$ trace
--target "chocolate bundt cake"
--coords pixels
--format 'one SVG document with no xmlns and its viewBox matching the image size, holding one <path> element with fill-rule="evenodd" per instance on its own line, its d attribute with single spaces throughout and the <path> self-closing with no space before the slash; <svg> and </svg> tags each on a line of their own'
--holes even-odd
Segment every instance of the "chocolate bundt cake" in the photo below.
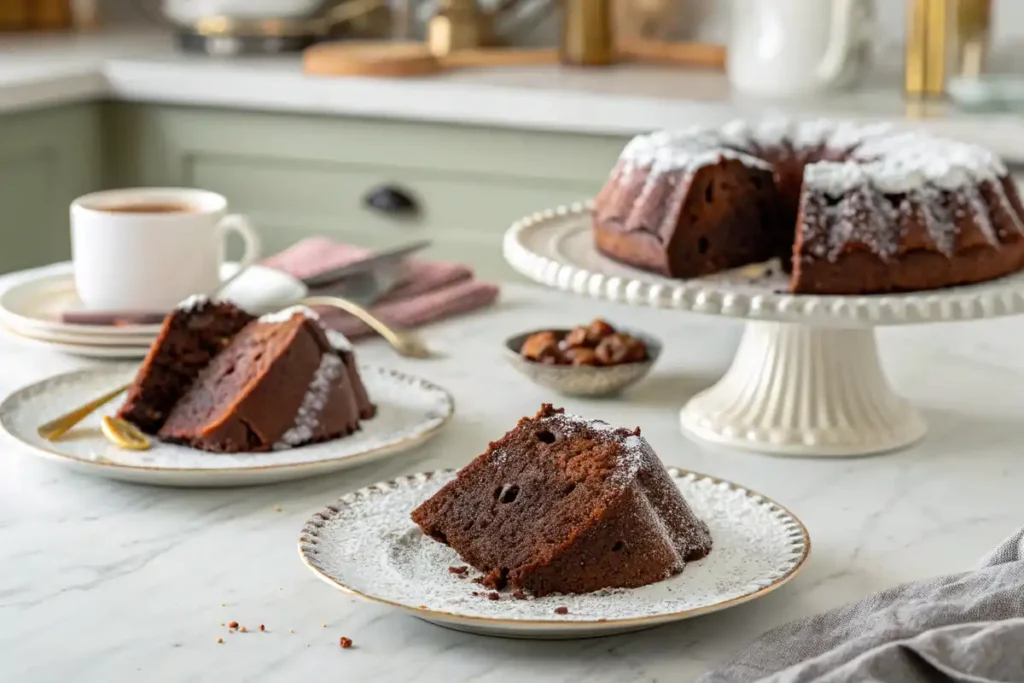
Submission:
<svg viewBox="0 0 1024 683">
<path fill-rule="evenodd" d="M 489 587 L 525 589 L 538 596 L 554 593 L 583 593 L 611 587 L 637 587 L 656 582 L 682 571 L 685 563 L 701 559 L 710 552 L 712 542 L 707 526 L 693 514 L 677 487 L 639 430 L 616 429 L 601 421 L 589 421 L 545 404 L 534 418 L 525 418 L 411 514 L 424 533 L 454 549 L 467 563 L 484 573 L 483 583 Z"/>
<path fill-rule="evenodd" d="M 641 135 L 629 142 L 594 204 L 593 226 L 597 250 L 616 260 L 673 278 L 692 278 L 778 257 L 789 272 L 791 292 L 822 294 L 861 294 L 932 289 L 994 279 L 1024 269 L 1024 207 L 1009 173 L 997 155 L 983 148 L 918 132 L 898 132 L 886 127 L 817 121 L 798 124 L 771 121 L 757 126 L 735 121 L 719 129 L 698 128 Z"/>
<path fill-rule="evenodd" d="M 257 319 L 229 303 L 218 303 L 199 298 L 186 302 L 167 317 L 136 378 L 118 415 L 164 441 L 183 444 L 211 452 L 254 452 L 295 447 L 345 436 L 359 429 L 360 420 L 372 418 L 375 412 L 357 371 L 351 347 L 340 333 L 323 329 L 311 310 L 299 307 Z"/>
</svg>

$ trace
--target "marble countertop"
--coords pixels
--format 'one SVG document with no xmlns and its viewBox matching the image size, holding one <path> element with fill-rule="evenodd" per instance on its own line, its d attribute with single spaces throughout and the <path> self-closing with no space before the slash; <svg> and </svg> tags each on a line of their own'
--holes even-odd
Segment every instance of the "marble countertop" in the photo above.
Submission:
<svg viewBox="0 0 1024 683">
<path fill-rule="evenodd" d="M 5 683 L 48 681 L 290 681 L 348 680 L 499 683 L 510 679 L 561 682 L 689 681 L 730 656 L 767 628 L 905 581 L 968 568 L 1024 520 L 1024 461 L 1018 450 L 1024 438 L 1024 359 L 1018 351 L 1024 317 L 979 322 L 882 329 L 880 347 L 894 386 L 922 408 L 932 427 L 924 443 L 898 454 L 845 460 L 785 459 L 722 450 L 689 441 L 678 431 L 678 409 L 687 397 L 722 375 L 742 330 L 736 322 L 663 310 L 633 309 L 521 285 L 509 285 L 497 308 L 428 328 L 430 342 L 453 356 L 432 362 L 399 359 L 377 340 L 358 345 L 360 358 L 423 375 L 453 392 L 457 416 L 441 435 L 422 449 L 330 477 L 276 486 L 228 490 L 173 490 L 130 485 L 77 475 L 26 455 L 6 437 L 0 442 L 0 668 Z M 771 496 L 804 519 L 814 544 L 807 568 L 795 581 L 763 599 L 709 616 L 630 635 L 576 642 L 525 642 L 452 632 L 330 589 L 302 565 L 295 550 L 299 530 L 310 514 L 349 490 L 403 474 L 464 464 L 523 415 L 552 399 L 574 412 L 641 429 L 666 463 L 729 478 Z M 560 399 L 528 382 L 500 360 L 500 342 L 513 332 L 599 316 L 651 332 L 669 343 L 651 376 L 620 400 Z M 90 363 L 24 346 L 0 332 L 0 394 L 48 375 Z M 228 634 L 221 624 L 234 620 L 251 626 L 265 623 L 268 633 Z M 356 641 L 349 651 L 337 647 L 340 635 Z"/>
<path fill-rule="evenodd" d="M 910 117 L 901 95 L 899 70 L 881 70 L 858 92 L 782 104 L 745 99 L 732 94 L 723 73 L 634 65 L 589 70 L 542 67 L 463 70 L 421 79 L 322 78 L 302 75 L 300 57 L 213 58 L 180 54 L 167 34 L 124 32 L 103 34 L 0 39 L 0 113 L 86 99 L 113 98 L 130 101 L 237 108 L 272 111 L 378 117 L 593 134 L 628 135 L 647 130 L 777 114 L 800 118 L 822 117 L 882 121 L 927 129 L 990 147 L 1009 159 L 1024 162 L 1024 122 L 1012 115 L 967 115 L 945 105 L 931 105 L 925 117 Z"/>
</svg>

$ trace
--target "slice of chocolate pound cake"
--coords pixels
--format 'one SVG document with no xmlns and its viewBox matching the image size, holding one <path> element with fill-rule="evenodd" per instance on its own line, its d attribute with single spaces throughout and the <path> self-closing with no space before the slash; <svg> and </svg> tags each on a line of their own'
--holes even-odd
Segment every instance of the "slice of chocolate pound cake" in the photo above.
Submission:
<svg viewBox="0 0 1024 683">
<path fill-rule="evenodd" d="M 160 332 L 145 357 L 118 415 L 148 434 L 156 434 L 179 399 L 193 384 L 200 373 L 219 352 L 223 350 L 242 329 L 256 318 L 230 303 L 211 301 L 204 297 L 197 296 L 184 301 L 164 319 Z"/>
<path fill-rule="evenodd" d="M 637 587 L 660 581 L 682 571 L 685 563 L 701 559 L 711 551 L 712 540 L 707 526 L 695 516 L 655 453 L 637 429 L 617 429 L 603 422 L 570 416 L 546 403 L 534 418 L 525 418 L 411 514 L 424 533 L 456 550 L 465 562 L 484 573 L 485 586 L 524 589 L 539 597 L 554 593 L 584 593 L 606 588 Z"/>
<path fill-rule="evenodd" d="M 296 447 L 346 436 L 360 429 L 360 421 L 374 417 L 376 411 L 358 374 L 352 349 L 343 335 L 323 328 L 312 310 L 298 307 L 256 319 L 231 305 L 206 302 L 181 308 L 166 319 L 162 336 L 156 341 L 119 415 L 164 441 L 186 445 L 206 451 L 226 453 L 270 451 Z"/>
</svg>

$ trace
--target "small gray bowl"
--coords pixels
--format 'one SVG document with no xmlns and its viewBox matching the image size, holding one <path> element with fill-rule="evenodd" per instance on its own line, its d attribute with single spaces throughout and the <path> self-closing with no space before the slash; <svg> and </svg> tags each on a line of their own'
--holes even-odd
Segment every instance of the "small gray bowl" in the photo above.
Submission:
<svg viewBox="0 0 1024 683">
<path fill-rule="evenodd" d="M 520 349 L 528 337 L 538 332 L 551 331 L 564 334 L 571 330 L 545 328 L 518 334 L 506 339 L 504 354 L 509 363 L 521 373 L 538 384 L 564 395 L 582 397 L 601 397 L 615 395 L 635 384 L 648 374 L 662 352 L 662 345 L 655 337 L 629 329 L 616 327 L 617 331 L 630 335 L 644 342 L 647 350 L 648 360 L 605 367 L 589 366 L 548 365 L 528 360 L 520 354 Z"/>
</svg>

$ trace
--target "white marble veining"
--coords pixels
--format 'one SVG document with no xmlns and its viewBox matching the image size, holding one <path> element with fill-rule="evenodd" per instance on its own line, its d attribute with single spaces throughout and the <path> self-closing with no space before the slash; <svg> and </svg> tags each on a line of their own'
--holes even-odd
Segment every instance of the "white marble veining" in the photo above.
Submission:
<svg viewBox="0 0 1024 683">
<path fill-rule="evenodd" d="M 796 118 L 840 118 L 874 122 L 883 121 L 931 131 L 989 147 L 1008 158 L 1024 162 L 1024 122 L 1011 115 L 968 115 L 942 105 L 932 105 L 926 118 L 909 118 L 901 93 L 899 69 L 880 69 L 872 80 L 860 91 L 817 99 L 774 104 L 735 96 L 721 72 L 625 64 L 607 69 L 573 69 L 550 66 L 459 70 L 437 76 L 413 79 L 332 78 L 303 76 L 299 56 L 216 59 L 179 53 L 168 35 L 125 31 L 92 36 L 0 38 L 0 113 L 83 99 L 110 98 L 140 102 L 238 108 L 270 111 L 376 117 L 594 134 L 629 135 L 644 131 L 782 114 Z"/>
<path fill-rule="evenodd" d="M 848 460 L 783 459 L 719 450 L 688 441 L 678 431 L 678 410 L 684 399 L 721 376 L 738 341 L 738 323 L 671 311 L 628 308 L 524 286 L 507 286 L 497 308 L 429 327 L 430 344 L 452 355 L 436 362 L 399 359 L 378 341 L 357 346 L 361 358 L 414 372 L 447 387 L 455 396 L 456 416 L 448 429 L 423 449 L 335 476 L 273 487 L 214 491 L 155 489 L 77 476 L 23 454 L 5 438 L 0 445 L 0 678 L 6 683 L 50 681 L 251 681 L 348 680 L 497 683 L 514 679 L 560 682 L 687 681 L 726 658 L 768 627 L 828 608 L 902 581 L 966 569 L 1024 520 L 1024 462 L 1019 449 L 1024 439 L 1024 360 L 1019 351 L 1024 317 L 969 323 L 884 329 L 880 350 L 895 387 L 923 410 L 932 427 L 924 443 L 894 455 Z M 336 592 L 301 566 L 295 547 L 298 531 L 311 512 L 350 489 L 406 473 L 465 463 L 519 417 L 552 399 L 574 412 L 640 427 L 665 462 L 738 481 L 786 505 L 809 526 L 813 547 L 807 569 L 794 582 L 762 600 L 684 623 L 616 638 L 560 643 L 510 641 L 451 632 Z M 519 331 L 599 316 L 659 335 L 666 347 L 651 375 L 621 400 L 560 399 L 532 384 L 501 361 L 501 340 Z M 88 363 L 25 346 L 0 333 L 0 393 L 42 377 Z M 251 632 L 229 635 L 221 623 L 244 623 Z M 349 651 L 337 647 L 342 634 L 356 641 Z M 269 632 L 252 632 L 262 622 Z"/>
</svg>

